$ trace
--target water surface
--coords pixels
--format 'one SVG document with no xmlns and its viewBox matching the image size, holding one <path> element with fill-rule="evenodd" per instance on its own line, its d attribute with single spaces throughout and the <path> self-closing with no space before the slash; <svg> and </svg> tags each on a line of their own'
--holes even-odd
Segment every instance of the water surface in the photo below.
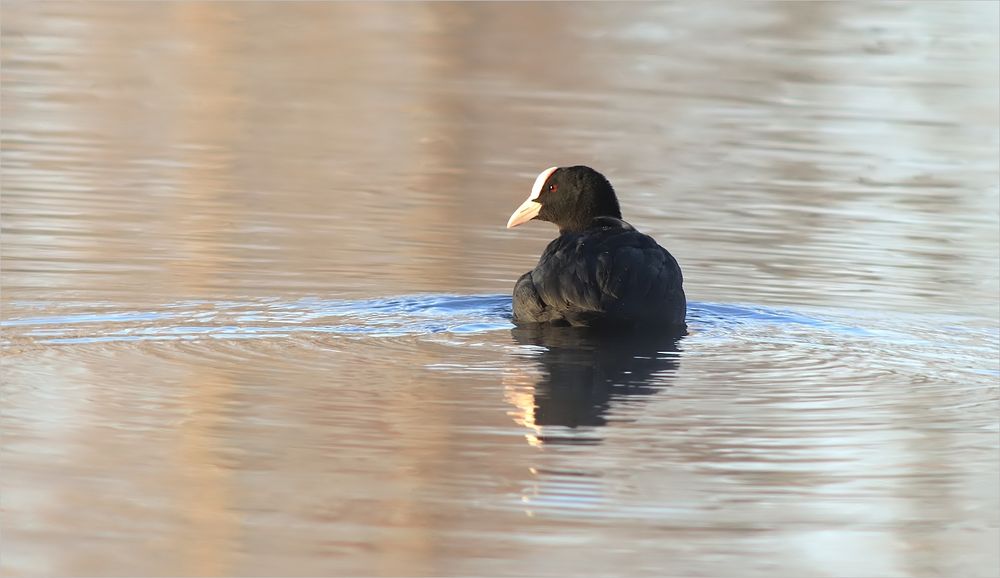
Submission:
<svg viewBox="0 0 1000 578">
<path fill-rule="evenodd" d="M 5 2 L 3 19 L 2 228 L 3 449 L 0 453 L 4 575 L 489 575 L 994 576 L 1000 568 L 1000 409 L 998 13 L 995 3 L 576 4 L 118 3 Z M 503 226 L 541 168 L 568 163 L 592 164 L 615 183 L 627 219 L 670 249 L 684 269 L 690 306 L 688 335 L 614 339 L 561 329 L 521 329 L 511 326 L 509 290 L 555 233 L 542 223 L 507 231 Z"/>
</svg>

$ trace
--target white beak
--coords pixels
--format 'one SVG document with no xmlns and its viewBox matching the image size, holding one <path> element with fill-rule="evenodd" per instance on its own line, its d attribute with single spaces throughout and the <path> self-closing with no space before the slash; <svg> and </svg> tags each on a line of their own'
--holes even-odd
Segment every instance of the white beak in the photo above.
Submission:
<svg viewBox="0 0 1000 578">
<path fill-rule="evenodd" d="M 542 204 L 534 199 L 529 198 L 517 208 L 511 216 L 507 224 L 507 228 L 510 229 L 533 219 L 539 214 Z"/>
</svg>

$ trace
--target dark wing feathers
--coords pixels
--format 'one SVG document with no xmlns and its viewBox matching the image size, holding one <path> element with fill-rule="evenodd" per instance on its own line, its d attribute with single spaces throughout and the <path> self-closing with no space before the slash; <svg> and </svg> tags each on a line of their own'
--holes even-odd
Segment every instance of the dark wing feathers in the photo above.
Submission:
<svg viewBox="0 0 1000 578">
<path fill-rule="evenodd" d="M 553 321 L 557 313 L 543 302 L 532 280 L 532 270 L 521 276 L 515 285 L 513 296 L 513 316 L 515 322 L 544 322 Z"/>
<path fill-rule="evenodd" d="M 680 269 L 671 255 L 651 238 L 622 223 L 626 226 L 609 226 L 578 233 L 565 233 L 548 245 L 535 269 L 520 278 L 514 290 L 514 319 L 519 322 L 542 322 L 563 320 L 574 325 L 592 325 L 605 322 L 633 324 L 645 321 L 678 325 L 683 325 L 685 307 Z"/>
</svg>

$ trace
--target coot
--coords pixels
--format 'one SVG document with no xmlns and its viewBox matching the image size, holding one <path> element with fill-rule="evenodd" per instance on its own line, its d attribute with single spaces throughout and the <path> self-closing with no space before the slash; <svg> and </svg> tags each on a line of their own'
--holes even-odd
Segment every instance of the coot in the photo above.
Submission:
<svg viewBox="0 0 1000 578">
<path fill-rule="evenodd" d="M 685 326 L 686 300 L 682 285 L 682 272 L 675 259 L 651 237 L 640 232 L 623 220 L 614 189 L 604 176 L 588 166 L 550 167 L 537 176 L 528 199 L 510 216 L 507 227 L 512 228 L 533 219 L 549 221 L 559 227 L 559 236 L 547 246 L 536 267 L 519 278 L 513 292 L 513 316 L 515 324 L 544 323 L 591 327 L 681 329 Z"/>
</svg>

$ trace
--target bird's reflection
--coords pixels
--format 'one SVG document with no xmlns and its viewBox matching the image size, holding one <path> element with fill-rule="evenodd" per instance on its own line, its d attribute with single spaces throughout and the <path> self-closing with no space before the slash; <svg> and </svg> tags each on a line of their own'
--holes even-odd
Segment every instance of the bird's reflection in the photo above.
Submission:
<svg viewBox="0 0 1000 578">
<path fill-rule="evenodd" d="M 678 365 L 677 344 L 682 335 L 675 333 L 607 333 L 572 327 L 541 324 L 514 328 L 512 334 L 515 342 L 523 346 L 535 346 L 539 372 L 518 382 L 518 394 L 512 395 L 508 387 L 508 399 L 522 410 L 514 418 L 535 432 L 528 437 L 535 445 L 556 440 L 542 432 L 543 426 L 563 426 L 571 428 L 582 426 L 601 426 L 607 423 L 606 413 L 614 403 L 628 397 L 654 394 L 669 380 Z"/>
</svg>

